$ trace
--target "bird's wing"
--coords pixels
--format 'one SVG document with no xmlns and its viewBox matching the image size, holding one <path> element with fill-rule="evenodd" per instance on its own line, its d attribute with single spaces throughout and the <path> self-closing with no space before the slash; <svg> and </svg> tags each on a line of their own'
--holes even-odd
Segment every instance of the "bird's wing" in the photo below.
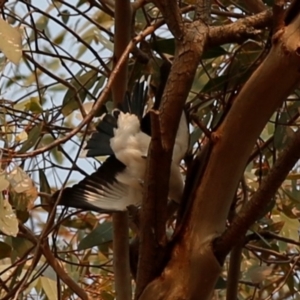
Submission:
<svg viewBox="0 0 300 300">
<path fill-rule="evenodd" d="M 100 167 L 96 172 L 88 176 L 78 183 L 71 187 L 68 187 L 62 190 L 60 198 L 59 205 L 63 205 L 67 207 L 72 207 L 87 210 L 91 210 L 105 212 L 124 211 L 130 205 L 136 205 L 140 204 L 142 197 L 141 192 L 133 190 L 130 186 L 120 182 L 116 178 L 118 174 L 123 172 L 125 168 L 124 164 L 118 160 L 115 156 L 110 156 Z M 52 197 L 53 201 L 55 201 L 61 192 L 57 191 Z"/>
<path fill-rule="evenodd" d="M 114 130 L 117 126 L 117 120 L 114 116 L 109 114 L 105 114 L 102 118 L 102 119 L 96 127 L 97 131 L 92 134 L 90 139 L 88 140 L 85 148 L 87 151 L 86 157 L 90 157 L 110 155 L 114 154 L 110 146 L 110 140 L 114 135 Z"/>
<path fill-rule="evenodd" d="M 145 81 L 141 80 L 143 81 L 137 82 L 134 86 L 133 91 L 131 95 L 131 97 L 128 93 L 125 98 L 125 99 L 121 105 L 120 109 L 122 112 L 127 113 L 133 114 L 137 116 L 139 120 L 141 120 L 144 114 L 145 107 L 148 99 L 148 89 L 147 85 L 145 88 Z"/>
</svg>

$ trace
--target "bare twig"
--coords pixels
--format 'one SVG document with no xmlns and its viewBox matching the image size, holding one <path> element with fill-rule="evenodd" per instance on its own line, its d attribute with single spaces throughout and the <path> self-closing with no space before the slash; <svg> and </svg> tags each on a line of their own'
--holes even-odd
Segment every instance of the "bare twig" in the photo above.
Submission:
<svg viewBox="0 0 300 300">
<path fill-rule="evenodd" d="M 232 251 L 230 255 L 230 260 L 228 273 L 227 280 L 226 299 L 238 299 L 238 287 L 240 276 L 240 269 L 242 257 L 242 252 L 243 248 L 242 243 L 241 241 L 240 244 L 235 246 Z"/>
<path fill-rule="evenodd" d="M 58 275 L 61 280 L 75 293 L 81 298 L 79 299 L 87 300 L 89 299 L 86 293 L 76 282 L 72 280 L 58 261 L 54 256 L 52 252 L 48 243 L 48 240 L 44 240 L 41 246 L 42 251 L 47 260 L 51 266 Z"/>
<path fill-rule="evenodd" d="M 266 10 L 256 15 L 241 19 L 240 19 L 234 23 L 228 25 L 211 27 L 209 31 L 209 40 L 208 42 L 210 46 L 219 45 L 230 42 L 239 42 L 245 40 L 246 37 L 250 37 L 255 38 L 262 32 L 258 29 L 262 29 L 272 24 L 272 17 L 273 15 L 271 10 Z"/>
<path fill-rule="evenodd" d="M 300 258 L 299 254 L 288 271 L 281 280 L 281 283 L 265 298 L 262 300 L 269 300 L 274 299 L 274 295 L 285 285 L 288 279 L 291 275 Z"/>
</svg>

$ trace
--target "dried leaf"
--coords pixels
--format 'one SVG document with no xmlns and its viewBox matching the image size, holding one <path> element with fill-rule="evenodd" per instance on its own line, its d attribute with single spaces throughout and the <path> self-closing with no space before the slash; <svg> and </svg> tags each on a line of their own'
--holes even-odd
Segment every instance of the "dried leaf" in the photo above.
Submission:
<svg viewBox="0 0 300 300">
<path fill-rule="evenodd" d="M 33 187 L 33 183 L 31 179 L 26 173 L 26 172 L 19 167 L 14 167 L 7 175 L 7 179 L 9 182 L 11 186 L 17 193 L 21 193 L 31 189 Z"/>
<path fill-rule="evenodd" d="M 28 139 L 28 135 L 26 131 L 23 131 L 16 136 L 16 141 L 18 142 L 22 142 L 27 140 Z"/>
<path fill-rule="evenodd" d="M 9 181 L 7 179 L 7 175 L 5 171 L 1 171 L 0 176 L 0 192 L 4 191 L 5 190 L 9 187 Z"/>
<path fill-rule="evenodd" d="M 16 236 L 18 232 L 18 221 L 14 212 L 13 211 L 11 206 L 7 200 L 3 198 L 2 193 L 0 193 L 0 231 L 10 236 L 12 236 L 16 237 Z"/>
<path fill-rule="evenodd" d="M 21 33 L 19 29 L 13 27 L 1 18 L 0 19 L 0 49 L 5 55 L 9 60 L 15 64 L 18 64 L 22 56 L 22 38 Z"/>
</svg>

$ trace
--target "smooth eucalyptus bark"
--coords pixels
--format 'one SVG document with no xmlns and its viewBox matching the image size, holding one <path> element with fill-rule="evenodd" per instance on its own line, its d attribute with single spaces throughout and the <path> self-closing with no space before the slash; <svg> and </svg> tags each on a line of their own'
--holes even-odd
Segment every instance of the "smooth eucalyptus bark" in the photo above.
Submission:
<svg viewBox="0 0 300 300">
<path fill-rule="evenodd" d="M 239 181 L 242 175 L 257 138 L 273 113 L 282 102 L 293 90 L 300 80 L 300 19 L 299 14 L 290 25 L 275 34 L 271 51 L 263 62 L 244 86 L 234 101 L 231 109 L 223 123 L 213 135 L 214 144 L 201 184 L 198 188 L 191 212 L 182 235 L 173 250 L 171 259 L 161 275 L 146 287 L 140 299 L 200 299 L 205 300 L 211 297 L 215 283 L 221 271 L 221 267 L 215 255 L 212 245 L 213 241 L 224 232 L 228 212 Z"/>
</svg>

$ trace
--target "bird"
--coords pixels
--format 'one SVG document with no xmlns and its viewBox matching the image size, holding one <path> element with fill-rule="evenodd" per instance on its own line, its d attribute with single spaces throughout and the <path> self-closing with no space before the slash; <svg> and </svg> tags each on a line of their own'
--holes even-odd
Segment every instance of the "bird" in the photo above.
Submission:
<svg viewBox="0 0 300 300">
<path fill-rule="evenodd" d="M 125 211 L 131 206 L 140 206 L 143 198 L 144 179 L 146 171 L 146 161 L 151 138 L 151 129 L 150 116 L 149 112 L 144 115 L 145 107 L 147 106 L 148 88 L 145 88 L 145 81 L 140 81 L 135 84 L 131 95 L 127 94 L 122 104 L 111 112 L 103 115 L 95 131 L 87 142 L 85 147 L 87 157 L 109 156 L 96 171 L 71 187 L 67 187 L 61 190 L 56 191 L 52 196 L 53 203 L 59 197 L 58 205 L 105 213 L 111 213 L 121 211 Z M 180 163 L 188 149 L 189 143 L 189 133 L 186 113 L 184 111 L 181 116 L 180 122 L 175 141 L 171 166 L 171 172 L 169 184 L 169 197 L 170 201 L 180 202 L 184 186 L 183 179 L 180 170 Z M 160 99 L 156 99 L 153 108 L 158 109 Z"/>
</svg>

